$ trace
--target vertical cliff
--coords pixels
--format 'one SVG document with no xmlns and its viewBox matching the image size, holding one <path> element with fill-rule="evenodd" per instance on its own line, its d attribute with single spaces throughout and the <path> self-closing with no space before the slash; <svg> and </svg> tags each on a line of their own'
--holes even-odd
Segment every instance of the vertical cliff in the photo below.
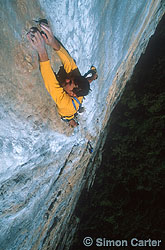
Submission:
<svg viewBox="0 0 165 250">
<path fill-rule="evenodd" d="M 70 228 L 65 244 L 65 250 L 70 244 L 70 240 L 73 230 L 77 225 L 77 230 L 69 250 L 84 249 L 89 245 L 91 250 L 97 249 L 97 246 L 109 246 L 109 249 L 115 249 L 115 246 L 119 248 L 121 242 L 113 239 L 125 239 L 128 246 L 120 249 L 133 249 L 134 243 L 129 239 L 151 239 L 150 246 L 154 246 L 153 239 L 160 243 L 158 248 L 163 249 L 164 241 L 164 225 L 162 222 L 162 215 L 165 214 L 165 208 L 163 203 L 165 186 L 164 177 L 164 155 L 163 150 L 165 146 L 165 142 L 162 135 L 164 130 L 165 119 L 164 115 L 165 111 L 165 90 L 164 79 L 165 57 L 165 34 L 164 30 L 165 24 L 165 15 L 159 23 L 154 34 L 151 38 L 144 53 L 140 58 L 134 69 L 131 79 L 127 83 L 120 99 L 113 111 L 108 122 L 105 130 L 109 131 L 106 137 L 105 143 L 103 147 L 102 160 L 100 166 L 96 171 L 96 175 L 93 186 L 88 191 L 86 188 L 82 191 L 70 224 Z M 79 221 L 79 223 L 72 223 Z"/>
<path fill-rule="evenodd" d="M 150 37 L 153 33 L 164 12 L 164 6 L 163 1 L 132 1 L 128 0 L 122 1 L 87 1 L 79 0 L 52 1 L 15 0 L 11 1 L 1 1 L 0 16 L 2 25 L 0 43 L 1 64 L 0 71 L 0 122 L 1 126 L 0 135 L 0 250 L 21 249 L 47 249 L 56 248 L 60 241 L 84 184 L 87 178 L 92 183 L 96 165 L 94 158 L 97 151 L 101 149 L 104 138 L 103 130 L 115 105 L 119 99 L 126 82 L 129 78 L 141 54 L 145 49 Z M 93 63 L 98 68 L 99 78 L 91 86 L 92 91 L 84 101 L 85 113 L 79 118 L 80 126 L 73 130 L 60 120 L 54 103 L 45 88 L 39 71 L 37 55 L 30 47 L 26 39 L 26 33 L 30 27 L 34 25 L 33 19 L 45 17 L 49 19 L 55 34 L 65 46 L 76 61 L 82 75 Z M 58 57 L 49 49 L 49 55 L 54 70 L 58 70 L 60 63 Z M 94 150 L 93 155 L 89 151 L 89 140 Z"/>
</svg>

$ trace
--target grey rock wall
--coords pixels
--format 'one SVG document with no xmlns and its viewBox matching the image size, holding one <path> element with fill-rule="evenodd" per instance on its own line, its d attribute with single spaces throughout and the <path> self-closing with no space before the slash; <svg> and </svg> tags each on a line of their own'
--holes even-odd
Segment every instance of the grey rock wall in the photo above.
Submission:
<svg viewBox="0 0 165 250">
<path fill-rule="evenodd" d="M 148 42 L 164 12 L 164 1 L 139 0 L 85 1 L 81 0 L 77 1 L 66 0 L 52 1 L 47 0 L 33 1 L 18 0 L 6 1 L 1 0 L 0 11 L 1 27 L 0 50 L 1 59 L 0 76 L 0 215 L 0 250 L 22 249 L 54 249 L 61 244 L 61 238 L 66 231 L 67 225 L 84 184 L 88 181 L 88 186 L 92 184 L 95 174 L 95 169 L 99 163 L 99 158 L 95 160 L 95 155 L 99 150 L 101 158 L 101 150 L 105 135 L 103 133 L 107 121 L 114 106 L 119 99 L 126 82 L 129 78 L 138 59 L 146 47 Z M 56 35 L 75 58 L 83 75 L 93 63 L 97 66 L 100 78 L 91 85 L 92 91 L 89 96 L 85 99 L 84 104 L 86 111 L 80 118 L 80 126 L 73 130 L 60 120 L 54 103 L 45 88 L 39 71 L 37 55 L 30 47 L 26 39 L 26 33 L 30 27 L 34 25 L 32 20 L 41 17 L 48 18 Z M 49 48 L 49 55 L 54 70 L 58 70 L 60 62 L 57 56 Z M 88 147 L 89 140 L 94 148 L 94 153 L 90 154 Z"/>
</svg>

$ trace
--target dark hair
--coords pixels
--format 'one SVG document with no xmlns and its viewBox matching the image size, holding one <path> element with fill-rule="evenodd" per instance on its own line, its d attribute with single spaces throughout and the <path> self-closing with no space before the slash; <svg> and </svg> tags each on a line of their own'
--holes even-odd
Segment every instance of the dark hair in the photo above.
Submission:
<svg viewBox="0 0 165 250">
<path fill-rule="evenodd" d="M 55 73 L 57 79 L 61 87 L 65 87 L 63 86 L 67 84 L 66 83 L 65 80 L 68 79 L 73 80 L 76 86 L 73 90 L 73 92 L 78 96 L 76 97 L 85 96 L 89 93 L 90 87 L 90 85 L 87 79 L 83 76 L 82 77 L 78 69 L 78 68 L 74 70 L 69 73 L 66 73 L 66 72 L 63 65 L 62 67 L 61 65 L 60 69 L 57 74 Z"/>
<path fill-rule="evenodd" d="M 88 95 L 90 89 L 90 85 L 88 81 L 85 77 L 81 76 L 77 76 L 73 77 L 73 79 L 76 86 L 77 84 L 77 87 L 73 89 L 73 92 L 78 96 L 76 97 L 84 96 Z"/>
</svg>

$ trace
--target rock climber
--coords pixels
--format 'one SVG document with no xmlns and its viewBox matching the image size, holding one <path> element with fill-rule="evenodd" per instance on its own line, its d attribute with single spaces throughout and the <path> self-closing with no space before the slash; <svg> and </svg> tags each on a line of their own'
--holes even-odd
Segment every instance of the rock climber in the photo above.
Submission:
<svg viewBox="0 0 165 250">
<path fill-rule="evenodd" d="M 60 42 L 55 38 L 49 24 L 46 19 L 44 19 L 39 21 L 40 30 L 36 27 L 32 27 L 28 33 L 27 32 L 27 37 L 31 44 L 34 49 L 38 52 L 40 68 L 43 79 L 47 90 L 50 94 L 55 102 L 57 106 L 57 110 L 63 121 L 65 121 L 72 127 L 76 127 L 78 124 L 76 117 L 78 111 L 82 110 L 82 105 L 83 97 L 89 93 L 90 88 L 90 84 L 93 80 L 97 79 L 97 72 L 95 67 L 93 65 L 91 68 L 84 76 L 81 75 L 77 66 L 74 60 L 64 48 Z M 51 67 L 46 48 L 46 44 L 50 46 L 55 50 L 61 61 L 63 65 L 63 68 L 66 73 L 66 77 L 60 83 L 60 79 L 59 75 L 54 73 Z M 87 77 L 91 72 L 92 76 Z"/>
</svg>

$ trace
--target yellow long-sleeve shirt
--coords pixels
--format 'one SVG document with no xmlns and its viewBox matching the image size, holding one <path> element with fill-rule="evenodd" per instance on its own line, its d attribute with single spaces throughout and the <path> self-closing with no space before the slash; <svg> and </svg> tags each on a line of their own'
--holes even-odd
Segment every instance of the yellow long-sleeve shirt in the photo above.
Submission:
<svg viewBox="0 0 165 250">
<path fill-rule="evenodd" d="M 46 87 L 48 91 L 57 105 L 58 112 L 61 117 L 65 117 L 69 119 L 73 118 L 75 113 L 78 111 L 79 105 L 75 100 L 76 110 L 75 109 L 72 102 L 72 98 L 66 93 L 60 85 L 56 78 L 56 77 L 51 67 L 50 62 L 49 60 L 44 62 L 40 62 L 40 68 L 43 79 Z M 61 61 L 64 66 L 66 73 L 70 73 L 72 70 L 77 69 L 77 66 L 74 61 L 69 55 L 65 49 L 64 49 L 61 45 L 60 50 L 56 51 L 61 60 Z M 83 97 L 78 97 L 77 99 L 82 103 Z"/>
</svg>

